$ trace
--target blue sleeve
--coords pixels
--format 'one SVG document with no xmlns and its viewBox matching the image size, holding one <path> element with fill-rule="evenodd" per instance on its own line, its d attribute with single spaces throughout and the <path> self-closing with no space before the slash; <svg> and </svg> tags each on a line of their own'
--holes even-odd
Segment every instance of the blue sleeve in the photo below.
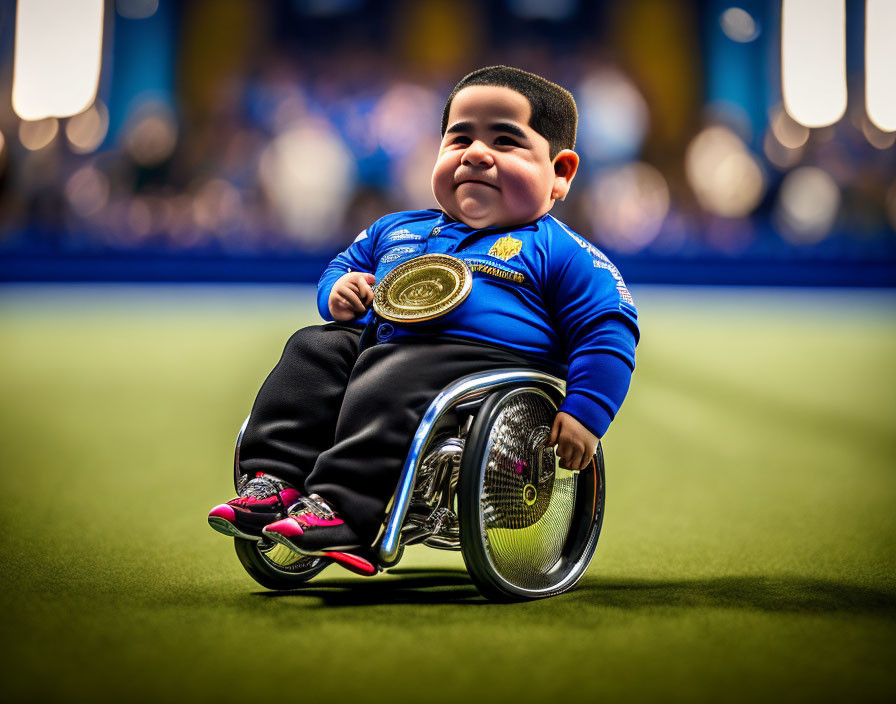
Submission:
<svg viewBox="0 0 896 704">
<path fill-rule="evenodd" d="M 318 281 L 317 303 L 319 312 L 323 319 L 327 321 L 333 320 L 328 308 L 328 301 L 330 293 L 336 281 L 345 274 L 354 271 L 373 273 L 375 269 L 375 242 L 379 221 L 361 232 L 348 248 L 333 259 L 326 268 Z"/>
<path fill-rule="evenodd" d="M 552 239 L 548 265 L 547 298 L 560 334 L 566 345 L 568 362 L 567 395 L 559 410 L 571 414 L 598 437 L 603 437 L 626 396 L 635 364 L 635 350 L 639 337 L 637 313 L 630 295 L 618 271 L 602 253 L 584 239 L 565 232 Z"/>
<path fill-rule="evenodd" d="M 571 355 L 567 380 L 567 394 L 559 410 L 568 413 L 576 418 L 599 438 L 603 437 L 619 409 L 628 391 L 633 370 L 635 337 L 631 329 L 620 320 L 608 317 L 600 327 L 600 331 L 592 336 L 593 345 L 592 350 Z"/>
</svg>

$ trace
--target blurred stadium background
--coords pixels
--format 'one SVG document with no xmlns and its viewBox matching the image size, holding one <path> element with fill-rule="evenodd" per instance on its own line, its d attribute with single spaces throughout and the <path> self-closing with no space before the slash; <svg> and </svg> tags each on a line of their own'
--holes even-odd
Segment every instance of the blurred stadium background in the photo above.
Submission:
<svg viewBox="0 0 896 704">
<path fill-rule="evenodd" d="M 251 701 L 283 698 L 371 701 L 745 701 L 893 701 L 896 639 L 896 152 L 896 1 L 854 0 L 393 0 L 8 0 L 0 3 L 0 458 L 4 470 L 0 554 L 4 701 Z M 456 554 L 412 547 L 396 570 L 367 581 L 330 569 L 297 594 L 264 592 L 241 570 L 228 541 L 207 528 L 206 511 L 232 493 L 230 467 L 236 430 L 292 330 L 318 322 L 313 286 L 326 262 L 372 220 L 393 209 L 427 207 L 442 101 L 460 75 L 488 63 L 507 63 L 541 73 L 572 89 L 579 102 L 582 170 L 558 214 L 608 252 L 632 286 L 644 331 L 630 395 L 603 444 L 608 458 L 607 517 L 595 560 L 578 589 L 560 598 L 513 606 L 482 603 Z"/>
<path fill-rule="evenodd" d="M 93 0 L 74 3 L 32 0 L 17 17 L 13 1 L 0 7 L 1 90 L 14 98 L 0 104 L 0 275 L 7 280 L 315 281 L 323 264 L 372 220 L 393 210 L 435 206 L 429 185 L 443 100 L 458 77 L 481 65 L 504 62 L 535 71 L 573 90 L 581 112 L 578 145 L 584 163 L 570 197 L 555 213 L 608 251 L 631 282 L 892 285 L 896 282 L 896 164 L 891 1 L 791 2 L 790 32 L 782 32 L 782 6 L 778 0 L 587 2 L 583 0 L 278 0 L 266 3 L 237 0 Z"/>
</svg>

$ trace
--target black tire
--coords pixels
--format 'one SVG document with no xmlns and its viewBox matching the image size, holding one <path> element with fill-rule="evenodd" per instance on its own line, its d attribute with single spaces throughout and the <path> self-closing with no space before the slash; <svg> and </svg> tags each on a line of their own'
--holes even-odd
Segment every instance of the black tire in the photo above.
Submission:
<svg viewBox="0 0 896 704">
<path fill-rule="evenodd" d="M 286 547 L 277 545 L 266 540 L 259 542 L 235 537 L 234 544 L 237 557 L 249 575 L 262 586 L 272 590 L 291 590 L 301 588 L 309 580 L 318 574 L 331 563 L 315 557 L 302 557 L 290 564 L 276 561 L 266 554 L 271 551 L 289 551 Z"/>
<path fill-rule="evenodd" d="M 259 584 L 271 590 L 289 590 L 298 589 L 328 566 L 329 562 L 317 558 L 289 555 L 288 548 L 266 540 L 258 541 L 234 538 L 235 551 L 240 562 L 249 575 Z M 234 485 L 238 492 L 247 478 L 241 472 L 239 465 L 241 443 L 249 418 L 247 417 L 240 428 L 236 443 L 234 461 Z"/>
<path fill-rule="evenodd" d="M 544 447 L 560 400 L 554 389 L 529 386 L 498 390 L 485 400 L 471 428 L 461 463 L 458 498 L 462 553 L 468 572 L 482 595 L 500 601 L 537 599 L 560 594 L 574 587 L 589 565 L 595 551 L 603 519 L 605 490 L 603 454 L 600 444 L 590 465 L 582 472 L 568 472 L 555 466 L 553 449 Z"/>
</svg>

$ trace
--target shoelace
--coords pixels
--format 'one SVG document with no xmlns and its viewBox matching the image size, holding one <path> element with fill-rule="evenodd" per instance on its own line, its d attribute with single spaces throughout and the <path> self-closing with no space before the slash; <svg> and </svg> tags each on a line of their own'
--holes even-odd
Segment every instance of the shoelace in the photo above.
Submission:
<svg viewBox="0 0 896 704">
<path fill-rule="evenodd" d="M 246 483 L 240 491 L 240 498 L 254 498 L 258 501 L 272 496 L 276 497 L 279 508 L 279 514 L 282 516 L 288 515 L 289 507 L 285 505 L 281 493 L 281 491 L 287 487 L 285 483 L 267 475 L 263 475 L 254 478 Z"/>
<path fill-rule="evenodd" d="M 278 495 L 283 486 L 273 479 L 266 476 L 261 476 L 252 479 L 246 484 L 240 492 L 241 498 L 249 498 L 264 499 L 274 495 Z"/>
<path fill-rule="evenodd" d="M 321 518 L 328 519 L 334 518 L 335 514 L 332 508 L 319 495 L 311 494 L 312 495 L 300 497 L 297 502 L 290 507 L 289 512 L 289 516 L 296 516 L 307 513 L 312 513 Z"/>
</svg>

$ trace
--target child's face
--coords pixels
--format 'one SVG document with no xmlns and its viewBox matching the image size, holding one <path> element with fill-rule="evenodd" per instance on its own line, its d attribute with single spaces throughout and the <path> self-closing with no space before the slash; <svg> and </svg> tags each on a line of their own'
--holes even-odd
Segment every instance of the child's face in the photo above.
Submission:
<svg viewBox="0 0 896 704">
<path fill-rule="evenodd" d="M 511 226 L 534 221 L 549 211 L 555 198 L 565 196 L 571 176 L 559 190 L 547 139 L 529 127 L 531 108 L 526 97 L 509 88 L 494 86 L 470 86 L 461 90 L 451 103 L 446 131 L 432 176 L 433 192 L 442 209 L 451 217 L 477 229 L 494 226 Z"/>
</svg>

